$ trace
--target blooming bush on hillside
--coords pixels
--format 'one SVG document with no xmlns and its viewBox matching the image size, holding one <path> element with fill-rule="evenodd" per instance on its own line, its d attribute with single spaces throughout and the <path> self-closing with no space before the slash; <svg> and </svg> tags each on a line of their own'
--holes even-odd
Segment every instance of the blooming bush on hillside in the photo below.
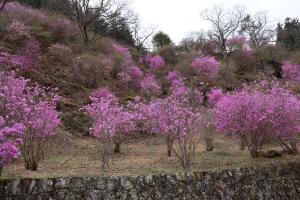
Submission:
<svg viewBox="0 0 300 200">
<path fill-rule="evenodd" d="M 215 88 L 217 89 L 213 89 L 209 92 L 208 96 L 208 100 L 209 104 L 213 106 L 217 104 L 217 102 L 221 100 L 221 99 L 224 95 L 224 93 L 222 89 Z"/>
<path fill-rule="evenodd" d="M 146 63 L 150 70 L 155 71 L 159 70 L 160 69 L 165 65 L 165 61 L 164 60 L 161 56 L 157 55 L 151 55 L 149 54 L 144 57 L 144 62 Z"/>
<path fill-rule="evenodd" d="M 130 52 L 129 49 L 122 46 L 118 44 L 113 44 L 112 46 L 114 50 L 118 53 L 123 56 L 124 60 L 125 61 L 123 61 L 125 65 L 128 64 L 130 64 L 132 61 L 132 57 Z"/>
<path fill-rule="evenodd" d="M 29 29 L 23 22 L 17 21 L 13 21 L 7 28 L 7 38 L 11 39 L 9 40 L 17 41 L 25 39 L 30 39 L 31 37 Z"/>
<path fill-rule="evenodd" d="M 218 74 L 220 70 L 220 62 L 219 62 L 212 56 L 201 56 L 197 58 L 196 58 L 193 60 L 191 65 L 194 71 L 198 74 L 206 81 L 212 80 L 216 78 L 217 78 Z"/>
<path fill-rule="evenodd" d="M 140 84 L 141 92 L 148 97 L 153 96 L 159 96 L 161 94 L 162 90 L 161 85 L 157 79 L 156 79 L 154 75 L 148 74 L 140 81 Z"/>
<path fill-rule="evenodd" d="M 128 73 L 131 77 L 133 80 L 139 80 L 143 78 L 144 74 L 144 73 L 139 67 L 135 66 L 132 66 L 127 69 Z"/>
<path fill-rule="evenodd" d="M 3 52 L 0 52 L 0 64 L 4 64 L 18 69 L 25 70 L 29 70 L 37 66 L 42 57 L 42 56 L 40 48 L 40 43 L 34 40 L 28 40 L 25 46 L 20 54 L 16 55 L 11 54 Z"/>
</svg>

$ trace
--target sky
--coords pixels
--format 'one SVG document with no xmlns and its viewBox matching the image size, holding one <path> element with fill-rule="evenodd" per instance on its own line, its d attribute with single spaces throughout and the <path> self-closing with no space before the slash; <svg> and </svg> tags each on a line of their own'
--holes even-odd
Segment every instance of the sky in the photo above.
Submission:
<svg viewBox="0 0 300 200">
<path fill-rule="evenodd" d="M 247 13 L 254 14 L 259 11 L 267 11 L 271 22 L 273 22 L 275 27 L 278 22 L 283 22 L 286 17 L 295 17 L 300 18 L 300 0 L 132 0 L 132 8 L 139 16 L 143 26 L 156 25 L 157 29 L 167 33 L 175 43 L 178 43 L 187 33 L 202 30 L 208 30 L 210 26 L 208 22 L 200 19 L 200 12 L 205 9 L 209 9 L 216 5 L 222 5 L 226 8 L 232 8 L 236 5 L 244 5 L 247 9 Z"/>
</svg>

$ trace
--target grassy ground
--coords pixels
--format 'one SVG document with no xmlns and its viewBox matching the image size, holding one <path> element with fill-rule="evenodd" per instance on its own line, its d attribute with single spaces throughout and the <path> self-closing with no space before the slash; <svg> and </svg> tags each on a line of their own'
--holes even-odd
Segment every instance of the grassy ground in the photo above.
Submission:
<svg viewBox="0 0 300 200">
<path fill-rule="evenodd" d="M 114 157 L 112 166 L 106 171 L 102 171 L 100 167 L 100 142 L 92 138 L 76 138 L 63 136 L 57 139 L 50 145 L 49 152 L 44 161 L 39 166 L 38 171 L 34 172 L 25 170 L 21 160 L 15 162 L 6 167 L 2 178 L 27 177 L 33 178 L 50 177 L 73 176 L 106 176 L 111 175 L 115 176 L 126 175 L 132 175 L 132 176 L 149 174 L 168 173 L 182 171 L 178 161 L 175 156 L 168 158 L 166 155 L 166 151 L 163 138 L 156 136 L 134 136 L 127 138 L 121 148 L 121 154 Z M 205 152 L 204 143 L 200 143 L 197 149 L 195 161 L 193 162 L 192 169 L 196 171 L 218 170 L 222 169 L 262 165 L 277 162 L 283 162 L 300 160 L 300 156 L 285 155 L 280 158 L 275 158 L 271 159 L 265 158 L 252 159 L 247 151 L 240 151 L 238 145 L 225 136 L 217 136 L 214 141 L 216 147 L 214 151 L 210 152 Z M 279 147 L 269 145 L 264 149 L 275 149 Z"/>
</svg>

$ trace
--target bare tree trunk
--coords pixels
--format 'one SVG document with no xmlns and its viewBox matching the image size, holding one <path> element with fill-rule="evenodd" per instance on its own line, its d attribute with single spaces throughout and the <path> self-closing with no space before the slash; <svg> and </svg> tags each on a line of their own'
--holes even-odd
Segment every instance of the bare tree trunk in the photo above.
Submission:
<svg viewBox="0 0 300 200">
<path fill-rule="evenodd" d="M 115 154 L 117 154 L 121 153 L 120 148 L 120 147 L 122 143 L 122 139 L 118 136 L 116 136 L 113 140 L 114 146 L 114 150 L 113 150 Z"/>
<path fill-rule="evenodd" d="M 26 170 L 36 171 L 38 168 L 39 162 L 44 159 L 44 155 L 45 149 L 47 145 L 46 141 L 42 139 L 35 139 L 25 137 L 24 142 L 21 148 L 22 155 L 24 159 L 24 166 Z"/>
<path fill-rule="evenodd" d="M 215 147 L 214 147 L 213 143 L 213 139 L 209 137 L 206 137 L 205 139 L 206 147 L 206 151 L 213 151 Z"/>
<path fill-rule="evenodd" d="M 172 150 L 173 142 L 174 142 L 172 137 L 171 136 L 167 136 L 165 140 L 167 145 L 167 157 L 171 157 L 171 156 L 172 152 L 171 154 Z"/>
<path fill-rule="evenodd" d="M 110 138 L 106 137 L 104 137 L 104 139 L 103 137 L 101 141 L 102 143 L 102 149 L 101 162 L 101 166 L 102 170 L 104 170 L 108 168 L 109 166 L 109 160 L 111 155 L 110 154 Z"/>
<path fill-rule="evenodd" d="M 242 138 L 241 137 L 240 142 L 239 149 L 242 151 L 244 151 L 246 146 L 246 143 L 244 139 Z"/>
<path fill-rule="evenodd" d="M 250 149 L 250 153 L 252 158 L 258 158 L 260 154 L 257 150 L 253 149 Z"/>
</svg>

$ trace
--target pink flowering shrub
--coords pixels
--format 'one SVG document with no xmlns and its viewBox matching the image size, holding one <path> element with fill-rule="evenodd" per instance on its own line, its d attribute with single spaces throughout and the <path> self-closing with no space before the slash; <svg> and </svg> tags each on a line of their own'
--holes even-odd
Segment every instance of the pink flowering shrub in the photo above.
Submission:
<svg viewBox="0 0 300 200">
<path fill-rule="evenodd" d="M 134 121 L 135 115 L 131 112 L 124 106 L 119 103 L 117 97 L 106 88 L 102 89 L 98 89 L 96 97 L 95 95 L 90 97 L 92 102 L 92 103 L 84 107 L 84 109 L 89 115 L 93 119 L 94 123 L 90 130 L 92 135 L 97 138 L 101 138 L 103 144 L 102 159 L 102 169 L 106 168 L 108 165 L 109 157 L 110 141 L 113 140 L 121 135 L 127 135 L 135 130 L 135 126 Z"/>
<path fill-rule="evenodd" d="M 212 56 L 201 56 L 197 58 L 196 58 L 193 60 L 191 65 L 194 71 L 198 74 L 206 81 L 212 80 L 217 78 L 218 74 L 220 70 L 220 62 L 219 62 Z"/>
<path fill-rule="evenodd" d="M 170 83 L 171 87 L 170 88 L 170 94 L 175 98 L 183 100 L 185 100 L 187 104 L 188 103 L 192 105 L 197 106 L 203 103 L 203 93 L 197 88 L 192 89 L 186 86 L 183 79 L 178 71 L 170 71 L 166 77 L 166 78 Z"/>
<path fill-rule="evenodd" d="M 141 92 L 148 97 L 153 96 L 159 96 L 161 94 L 162 90 L 162 88 L 160 82 L 156 79 L 154 75 L 148 74 L 140 81 L 140 84 Z"/>
<path fill-rule="evenodd" d="M 281 87 L 277 84 L 273 84 L 267 88 L 265 82 L 258 84 L 251 88 L 245 88 L 240 91 L 236 91 L 232 93 L 224 95 L 217 103 L 214 109 L 214 115 L 216 128 L 220 131 L 230 134 L 241 139 L 247 145 L 252 157 L 258 157 L 263 145 L 267 140 L 269 138 L 292 138 L 297 134 L 299 134 L 299 125 L 297 121 L 300 116 L 300 101 L 298 97 L 294 95 L 288 90 Z"/>
<path fill-rule="evenodd" d="M 29 70 L 37 66 L 42 57 L 42 54 L 40 48 L 40 43 L 34 40 L 27 40 L 26 44 L 21 53 L 17 55 L 13 55 L 8 53 L 2 52 L 0 52 L 0 64 L 4 64 L 18 69 L 25 70 Z"/>
<path fill-rule="evenodd" d="M 294 81 L 300 81 L 300 66 L 297 64 L 291 61 L 285 60 L 287 61 L 283 61 L 283 65 L 281 66 L 282 70 L 283 78 L 288 79 Z"/>
<path fill-rule="evenodd" d="M 171 151 L 173 151 L 175 155 L 179 160 L 184 170 L 187 171 L 190 169 L 191 162 L 194 156 L 196 144 L 195 136 L 199 131 L 199 125 L 201 118 L 201 114 L 197 112 L 194 112 L 192 108 L 186 105 L 183 101 L 173 97 L 174 96 L 170 96 L 164 99 L 153 99 L 148 103 L 140 105 L 139 110 L 141 114 L 141 118 L 144 123 L 143 126 L 146 131 L 150 133 L 153 133 L 165 136 L 166 144 L 167 144 L 168 156 L 171 156 Z M 177 149 L 172 146 L 174 140 L 178 141 L 179 148 Z"/>
<path fill-rule="evenodd" d="M 0 114 L 1 118 L 4 122 L 2 127 L 13 127 L 10 129 L 2 129 L 1 131 L 13 130 L 14 134 L 23 132 L 17 136 L 23 141 L 19 143 L 24 160 L 26 169 L 33 170 L 37 169 L 39 161 L 43 158 L 45 146 L 47 143 L 48 139 L 55 135 L 58 127 L 60 123 L 59 114 L 55 109 L 56 103 L 59 99 L 53 90 L 41 87 L 37 85 L 29 86 L 28 81 L 23 78 L 17 78 L 13 75 L 2 72 L 0 74 Z"/>
<path fill-rule="evenodd" d="M 165 61 L 164 60 L 161 56 L 157 55 L 151 55 L 149 54 L 144 57 L 144 61 L 149 68 L 150 70 L 155 71 L 159 70 L 160 69 L 165 65 Z"/>
<path fill-rule="evenodd" d="M 19 56 L 17 55 L 13 55 L 8 53 L 2 52 L 0 52 L 0 64 L 2 64 L 12 66 L 18 68 L 22 67 L 21 66 L 21 64 L 19 60 Z"/>
<path fill-rule="evenodd" d="M 180 79 L 181 77 L 180 72 L 175 70 L 173 71 L 169 71 L 167 76 L 166 77 L 167 80 L 172 84 L 173 81 L 176 80 Z"/>
<path fill-rule="evenodd" d="M 7 28 L 7 38 L 14 41 L 18 41 L 26 39 L 30 39 L 31 37 L 29 29 L 23 22 L 17 21 L 13 21 Z"/>
<path fill-rule="evenodd" d="M 1 173 L 4 166 L 5 166 L 14 160 L 19 158 L 21 154 L 19 147 L 23 142 L 22 138 L 24 131 L 24 127 L 22 124 L 16 123 L 11 126 L 13 127 L 7 127 L 5 120 L 1 115 L 0 118 L 0 176 L 1 178 Z"/>
<path fill-rule="evenodd" d="M 21 69 L 25 70 L 29 70 L 37 66 L 42 57 L 41 49 L 40 44 L 38 41 L 32 40 L 28 40 L 30 41 L 27 41 L 24 49 L 18 59 L 20 64 L 19 65 Z"/>
<path fill-rule="evenodd" d="M 116 53 L 121 54 L 124 59 L 124 64 L 128 64 L 132 62 L 132 57 L 130 52 L 129 49 L 122 46 L 118 44 L 113 44 L 112 46 Z"/>
<path fill-rule="evenodd" d="M 98 98 L 96 99 L 106 98 L 110 96 L 112 96 L 112 94 L 108 87 L 103 87 L 105 88 L 100 88 L 94 91 L 91 95 L 92 98 Z"/>
<path fill-rule="evenodd" d="M 127 69 L 128 73 L 131 77 L 133 80 L 139 80 L 143 78 L 144 74 L 144 73 L 139 67 L 135 66 L 132 66 Z"/>
<path fill-rule="evenodd" d="M 224 95 L 224 93 L 222 89 L 216 88 L 217 89 L 212 89 L 208 94 L 208 100 L 209 104 L 213 106 L 216 105 L 217 102 L 221 100 L 221 99 Z"/>
</svg>

